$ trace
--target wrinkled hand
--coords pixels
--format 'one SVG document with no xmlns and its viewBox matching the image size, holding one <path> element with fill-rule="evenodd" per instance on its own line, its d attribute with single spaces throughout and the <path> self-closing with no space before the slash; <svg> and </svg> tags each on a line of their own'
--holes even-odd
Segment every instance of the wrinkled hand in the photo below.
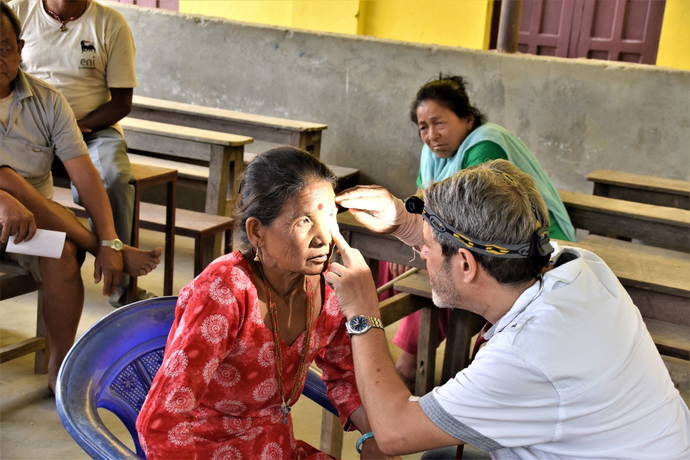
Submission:
<svg viewBox="0 0 690 460">
<path fill-rule="evenodd" d="M 112 293 L 114 288 L 119 285 L 123 270 L 123 257 L 122 253 L 111 248 L 103 246 L 99 248 L 95 262 L 94 271 L 94 280 L 96 284 L 100 282 L 101 278 L 103 279 L 103 287 L 102 291 L 103 295 L 108 296 Z"/>
<path fill-rule="evenodd" d="M 343 264 L 334 262 L 330 264 L 329 270 L 325 275 L 326 280 L 334 289 L 342 312 L 347 320 L 356 315 L 380 316 L 375 285 L 370 269 L 360 251 L 349 246 L 336 226 L 332 226 L 331 232 L 338 251 L 342 258 Z"/>
<path fill-rule="evenodd" d="M 36 231 L 36 223 L 32 212 L 27 209 L 24 205 L 8 193 L 0 190 L 0 225 L 1 229 L 0 236 L 0 242 L 6 243 L 10 235 L 14 235 L 14 239 L 15 243 L 30 240 L 34 235 Z"/>
<path fill-rule="evenodd" d="M 341 192 L 336 198 L 336 203 L 350 210 L 355 219 L 370 230 L 379 233 L 391 233 L 395 231 L 402 222 L 402 219 L 406 212 L 404 204 L 400 199 L 394 196 L 386 188 L 376 185 L 370 186 L 358 186 Z"/>
</svg>

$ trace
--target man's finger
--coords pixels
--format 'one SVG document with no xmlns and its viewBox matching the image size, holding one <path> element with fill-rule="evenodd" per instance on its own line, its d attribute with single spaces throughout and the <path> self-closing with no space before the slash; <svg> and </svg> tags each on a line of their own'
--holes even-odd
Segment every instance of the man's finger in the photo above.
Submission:
<svg viewBox="0 0 690 460">
<path fill-rule="evenodd" d="M 102 277 L 102 268 L 100 264 L 97 261 L 94 267 L 94 281 L 97 285 L 99 283 Z"/>
<path fill-rule="evenodd" d="M 9 229 L 9 225 L 5 224 L 1 226 L 0 241 L 0 242 L 4 243 L 7 242 L 8 238 L 10 234 Z"/>
<path fill-rule="evenodd" d="M 26 240 L 31 240 L 34 236 L 36 232 L 37 228 L 34 220 L 32 220 L 29 225 L 29 229 L 28 234 Z"/>
<path fill-rule="evenodd" d="M 103 294 L 105 295 L 109 295 L 112 293 L 113 285 L 113 279 L 112 272 L 106 269 L 103 273 Z"/>
</svg>

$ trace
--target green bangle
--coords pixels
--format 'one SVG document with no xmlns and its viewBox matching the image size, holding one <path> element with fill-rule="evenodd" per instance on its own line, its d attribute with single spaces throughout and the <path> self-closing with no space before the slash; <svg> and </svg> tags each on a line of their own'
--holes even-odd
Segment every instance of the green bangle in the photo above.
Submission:
<svg viewBox="0 0 690 460">
<path fill-rule="evenodd" d="M 374 438 L 374 434 L 373 432 L 369 432 L 364 434 L 356 441 L 356 445 L 355 445 L 357 452 L 361 454 L 362 450 L 362 445 L 363 447 L 364 442 L 371 438 Z"/>
</svg>

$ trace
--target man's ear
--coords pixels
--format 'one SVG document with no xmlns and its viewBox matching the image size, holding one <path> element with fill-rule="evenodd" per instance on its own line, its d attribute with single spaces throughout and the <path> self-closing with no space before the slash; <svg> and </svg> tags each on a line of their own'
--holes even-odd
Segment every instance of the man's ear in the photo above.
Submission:
<svg viewBox="0 0 690 460">
<path fill-rule="evenodd" d="M 245 230 L 250 243 L 254 248 L 259 248 L 263 245 L 263 241 L 264 227 L 258 219 L 254 217 L 249 217 L 245 223 Z"/>
<path fill-rule="evenodd" d="M 18 39 L 18 53 L 21 54 L 23 48 L 25 43 L 25 41 L 20 39 L 19 41 Z"/>
<path fill-rule="evenodd" d="M 471 282 L 477 277 L 479 270 L 479 265 L 472 252 L 464 248 L 462 249 L 458 249 L 457 254 L 456 263 L 463 280 L 466 282 Z"/>
</svg>

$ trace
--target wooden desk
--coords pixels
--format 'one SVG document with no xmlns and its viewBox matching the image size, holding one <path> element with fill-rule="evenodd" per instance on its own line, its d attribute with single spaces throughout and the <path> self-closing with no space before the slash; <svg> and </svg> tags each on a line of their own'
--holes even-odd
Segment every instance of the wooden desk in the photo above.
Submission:
<svg viewBox="0 0 690 460">
<path fill-rule="evenodd" d="M 244 146 L 254 140 L 248 137 L 137 119 L 126 117 L 120 123 L 124 130 L 128 148 L 148 152 L 167 155 L 179 158 L 204 161 L 209 163 L 209 175 L 206 193 L 205 213 L 220 215 L 231 215 L 237 195 L 240 177 L 244 169 Z"/>
<path fill-rule="evenodd" d="M 133 100 L 133 107 L 130 115 L 136 118 L 229 133 L 236 133 L 248 136 L 267 142 L 291 145 L 301 148 L 318 158 L 320 154 L 322 133 L 327 128 L 326 124 L 308 122 L 275 117 L 271 117 L 177 102 L 173 101 L 139 96 L 134 95 Z"/>
<path fill-rule="evenodd" d="M 131 245 L 135 247 L 139 247 L 139 234 L 141 214 L 141 197 L 144 189 L 158 185 L 166 185 L 165 223 L 164 228 L 165 238 L 163 295 L 172 295 L 174 270 L 175 219 L 176 215 L 176 188 L 177 174 L 176 170 L 132 163 L 131 167 L 135 192 Z M 130 303 L 137 300 L 136 277 L 132 277 L 128 294 Z"/>
<path fill-rule="evenodd" d="M 665 207 L 573 192 L 560 190 L 559 193 L 574 226 L 601 235 L 639 239 L 646 244 L 679 251 L 690 252 L 690 211 L 681 209 Z"/>
<path fill-rule="evenodd" d="M 659 177 L 628 173 L 610 170 L 595 170 L 586 176 L 588 180 L 594 183 L 593 194 L 600 196 L 656 205 L 690 210 L 690 181 L 676 180 Z"/>
</svg>

